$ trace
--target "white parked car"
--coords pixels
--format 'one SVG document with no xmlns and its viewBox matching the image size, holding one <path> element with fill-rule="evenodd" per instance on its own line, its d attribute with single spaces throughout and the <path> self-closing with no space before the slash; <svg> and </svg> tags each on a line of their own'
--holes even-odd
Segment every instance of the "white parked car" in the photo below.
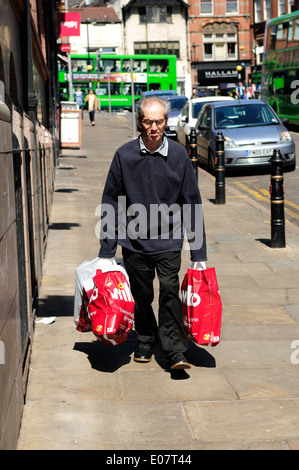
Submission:
<svg viewBox="0 0 299 470">
<path fill-rule="evenodd" d="M 177 141 L 188 149 L 189 143 L 189 136 L 191 129 L 195 127 L 199 113 L 204 105 L 207 103 L 215 101 L 230 101 L 235 99 L 227 96 L 207 96 L 205 97 L 192 98 L 187 101 L 178 117 L 176 133 L 177 137 Z"/>
</svg>

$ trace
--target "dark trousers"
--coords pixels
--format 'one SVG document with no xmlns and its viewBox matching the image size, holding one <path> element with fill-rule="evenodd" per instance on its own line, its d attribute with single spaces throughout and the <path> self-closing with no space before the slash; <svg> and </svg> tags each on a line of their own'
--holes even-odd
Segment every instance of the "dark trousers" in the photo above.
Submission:
<svg viewBox="0 0 299 470">
<path fill-rule="evenodd" d="M 179 273 L 181 262 L 181 252 L 171 252 L 153 255 L 142 255 L 123 248 L 123 257 L 126 270 L 130 280 L 131 291 L 135 301 L 135 331 L 138 342 L 146 342 L 153 345 L 157 338 L 157 332 L 159 331 L 160 338 L 163 349 L 166 354 L 172 352 L 179 352 L 184 353 L 188 347 L 188 340 L 184 328 L 183 320 L 182 305 L 179 293 Z M 154 298 L 154 288 L 153 283 L 156 272 L 159 280 L 159 299 L 158 326 L 152 306 Z"/>
<path fill-rule="evenodd" d="M 90 111 L 89 114 L 90 122 L 94 122 L 95 115 L 95 111 L 93 110 L 94 111 Z"/>
</svg>

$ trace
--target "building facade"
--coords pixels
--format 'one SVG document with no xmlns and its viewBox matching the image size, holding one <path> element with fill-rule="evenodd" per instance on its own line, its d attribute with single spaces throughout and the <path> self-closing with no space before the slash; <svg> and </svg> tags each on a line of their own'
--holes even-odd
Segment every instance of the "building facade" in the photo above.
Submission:
<svg viewBox="0 0 299 470">
<path fill-rule="evenodd" d="M 53 192 L 54 170 L 57 158 L 57 125 L 55 100 L 56 96 L 56 20 L 55 3 L 42 0 L 0 0 L 1 17 L 0 24 L 0 195 L 0 365 L 0 449 L 7 450 L 16 448 L 26 390 L 26 385 L 34 325 L 35 310 L 42 274 L 42 270 L 48 230 L 48 224 Z"/>
<path fill-rule="evenodd" d="M 224 94 L 234 87 L 239 80 L 248 81 L 251 63 L 251 52 L 252 46 L 250 41 L 251 35 L 250 27 L 251 23 L 251 17 L 250 2 L 242 2 L 238 0 L 227 0 L 221 3 L 213 0 L 200 0 L 196 2 L 189 1 L 189 24 L 191 59 L 192 81 L 193 85 L 200 88 L 212 87 L 217 88 Z"/>
<path fill-rule="evenodd" d="M 180 0 L 162 0 L 159 2 L 155 1 L 137 0 L 130 0 L 124 4 L 122 8 L 123 28 L 123 41 L 124 53 L 131 54 L 174 54 L 177 58 L 177 86 L 178 92 L 184 95 L 191 96 L 191 77 L 188 22 L 188 6 L 187 2 Z"/>
</svg>

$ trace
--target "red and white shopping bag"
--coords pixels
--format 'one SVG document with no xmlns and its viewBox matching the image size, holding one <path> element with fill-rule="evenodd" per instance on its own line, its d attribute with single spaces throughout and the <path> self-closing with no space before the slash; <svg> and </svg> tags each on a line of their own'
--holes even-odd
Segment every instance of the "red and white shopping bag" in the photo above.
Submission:
<svg viewBox="0 0 299 470">
<path fill-rule="evenodd" d="M 181 293 L 183 308 L 184 322 L 185 330 L 190 338 L 198 344 L 203 345 L 211 344 L 213 346 L 217 345 L 220 341 L 220 337 L 222 314 L 222 303 L 219 291 L 215 268 L 208 268 L 203 270 L 193 269 L 188 269 L 181 286 Z"/>
<path fill-rule="evenodd" d="M 131 293 L 127 276 L 125 269 L 113 263 L 109 270 L 105 269 L 97 269 L 95 275 L 91 278 L 85 280 L 82 284 L 81 304 L 79 318 L 77 322 L 76 329 L 81 332 L 92 331 L 98 340 L 109 345 L 114 345 L 122 343 L 126 341 L 132 329 L 133 324 L 135 303 Z M 101 266 L 97 263 L 97 267 Z"/>
</svg>

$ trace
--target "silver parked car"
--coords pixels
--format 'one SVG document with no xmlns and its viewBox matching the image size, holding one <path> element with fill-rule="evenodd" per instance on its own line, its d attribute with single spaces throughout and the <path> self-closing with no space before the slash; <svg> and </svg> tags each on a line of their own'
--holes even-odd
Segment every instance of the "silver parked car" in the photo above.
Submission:
<svg viewBox="0 0 299 470">
<path fill-rule="evenodd" d="M 274 149 L 279 149 L 286 160 L 284 166 L 290 170 L 295 170 L 296 166 L 295 143 L 293 138 L 277 115 L 269 105 L 261 100 L 236 100 L 232 102 L 218 102 L 206 104 L 201 110 L 195 128 L 197 136 L 197 151 L 200 162 L 207 164 L 213 172 L 215 168 L 215 153 L 216 149 L 215 140 L 219 131 L 224 135 L 225 165 L 227 169 L 234 169 L 257 166 L 271 166 L 269 160 L 273 153 Z"/>
<path fill-rule="evenodd" d="M 176 131 L 177 137 L 177 141 L 188 149 L 189 145 L 189 137 L 191 129 L 195 127 L 199 113 L 204 105 L 210 102 L 217 101 L 233 101 L 234 98 L 227 96 L 205 96 L 203 97 L 198 97 L 189 99 L 185 104 L 178 117 L 177 127 Z"/>
<path fill-rule="evenodd" d="M 161 99 L 169 101 L 170 105 L 170 109 L 169 114 L 167 125 L 164 132 L 166 136 L 175 140 L 177 139 L 177 135 L 176 132 L 177 126 L 178 116 L 188 99 L 186 96 L 173 96 L 167 95 L 169 96 L 160 96 Z"/>
</svg>

